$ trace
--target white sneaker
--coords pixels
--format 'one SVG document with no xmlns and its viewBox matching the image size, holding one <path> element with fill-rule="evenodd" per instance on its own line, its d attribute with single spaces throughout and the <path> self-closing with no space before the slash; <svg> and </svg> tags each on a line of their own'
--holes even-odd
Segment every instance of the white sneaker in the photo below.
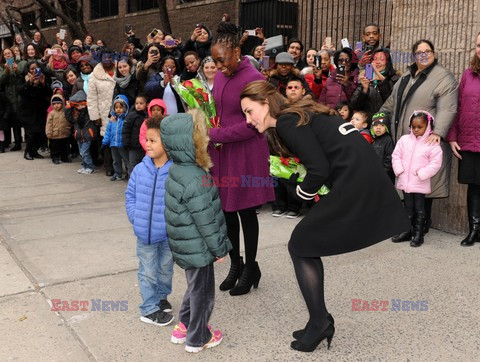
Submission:
<svg viewBox="0 0 480 362">
<path fill-rule="evenodd" d="M 86 168 L 81 167 L 83 168 L 78 169 L 77 172 L 77 173 L 81 174 L 84 173 L 85 169 Z"/>
<path fill-rule="evenodd" d="M 186 345 L 185 350 L 190 353 L 196 353 L 200 352 L 205 349 L 212 348 L 219 345 L 222 341 L 223 340 L 223 336 L 222 332 L 218 330 L 214 330 L 213 332 L 212 330 L 212 337 L 208 343 L 207 343 L 203 346 L 199 347 L 195 347 Z"/>
<path fill-rule="evenodd" d="M 87 168 L 81 173 L 84 174 L 91 174 L 95 172 L 95 170 L 88 168 Z"/>
</svg>

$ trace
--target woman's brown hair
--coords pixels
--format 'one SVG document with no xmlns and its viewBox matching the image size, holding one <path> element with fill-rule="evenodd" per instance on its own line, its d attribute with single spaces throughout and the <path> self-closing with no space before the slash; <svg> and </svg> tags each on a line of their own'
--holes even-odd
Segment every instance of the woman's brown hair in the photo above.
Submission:
<svg viewBox="0 0 480 362">
<path fill-rule="evenodd" d="M 472 58 L 470 64 L 470 66 L 473 72 L 479 74 L 480 74 L 480 59 L 477 55 L 476 53 L 475 53 Z M 477 45 L 477 40 L 480 35 L 480 31 L 477 35 L 475 42 L 475 50 Z"/>
</svg>

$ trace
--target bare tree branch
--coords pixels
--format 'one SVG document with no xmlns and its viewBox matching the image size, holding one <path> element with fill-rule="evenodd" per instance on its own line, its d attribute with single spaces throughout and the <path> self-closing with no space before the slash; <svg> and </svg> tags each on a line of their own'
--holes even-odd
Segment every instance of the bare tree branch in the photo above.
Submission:
<svg viewBox="0 0 480 362">
<path fill-rule="evenodd" d="M 160 11 L 159 15 L 161 27 L 161 30 L 165 33 L 172 33 L 167 8 L 167 1 L 165 0 L 157 0 L 157 3 Z"/>
<path fill-rule="evenodd" d="M 36 3 L 49 12 L 61 18 L 67 25 L 71 34 L 72 38 L 79 38 L 83 39 L 86 35 L 84 31 L 77 25 L 75 21 L 71 19 L 68 15 L 61 11 L 60 11 L 46 1 L 44 0 L 35 0 Z"/>
</svg>

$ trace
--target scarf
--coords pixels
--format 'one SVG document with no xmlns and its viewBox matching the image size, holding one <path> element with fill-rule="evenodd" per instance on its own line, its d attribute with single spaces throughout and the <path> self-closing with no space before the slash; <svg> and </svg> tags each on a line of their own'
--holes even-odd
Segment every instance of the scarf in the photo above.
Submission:
<svg viewBox="0 0 480 362">
<path fill-rule="evenodd" d="M 81 77 L 84 82 L 83 87 L 83 91 L 84 89 L 85 94 L 88 94 L 88 85 L 90 77 L 92 73 L 88 74 L 86 74 L 80 73 Z"/>
<path fill-rule="evenodd" d="M 132 66 L 128 75 L 124 77 L 122 76 L 117 76 L 117 72 L 115 72 L 115 74 L 113 78 L 119 87 L 123 89 L 127 87 L 129 87 L 128 86 L 135 71 L 135 67 Z"/>
</svg>

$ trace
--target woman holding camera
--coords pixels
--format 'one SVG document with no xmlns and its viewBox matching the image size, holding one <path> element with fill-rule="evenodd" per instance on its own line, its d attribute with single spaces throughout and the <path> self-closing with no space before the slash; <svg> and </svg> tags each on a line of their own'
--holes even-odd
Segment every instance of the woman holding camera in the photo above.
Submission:
<svg viewBox="0 0 480 362">
<path fill-rule="evenodd" d="M 184 47 L 185 52 L 189 51 L 193 51 L 197 53 L 201 60 L 212 54 L 211 53 L 210 49 L 212 42 L 212 36 L 210 30 L 204 24 L 198 23 L 191 36 L 186 43 Z"/>
<path fill-rule="evenodd" d="M 19 89 L 19 101 L 18 116 L 24 127 L 26 136 L 26 147 L 24 157 L 27 160 L 32 160 L 35 158 L 44 158 L 38 152 L 38 148 L 42 146 L 45 138 L 45 131 L 47 111 L 51 94 L 51 90 L 48 84 L 46 84 L 46 78 L 44 74 L 41 70 L 41 63 L 34 61 L 30 61 L 25 65 L 23 83 Z"/>
<path fill-rule="evenodd" d="M 371 115 L 375 114 L 381 107 L 385 101 L 390 95 L 396 82 L 399 78 L 394 69 L 389 49 L 384 48 L 380 48 L 373 51 L 370 56 L 373 61 L 365 67 L 372 67 L 371 74 L 367 74 L 368 68 L 359 75 L 359 83 L 350 101 L 351 105 L 354 110 L 362 110 Z"/>
<path fill-rule="evenodd" d="M 333 108 L 340 102 L 349 102 L 358 84 L 358 64 L 352 61 L 353 59 L 353 51 L 349 48 L 344 48 L 334 53 L 334 62 L 336 69 L 330 72 L 330 75 L 324 85 L 319 98 L 319 102 L 327 105 Z"/>
<path fill-rule="evenodd" d="M 314 62 L 312 66 L 312 73 L 305 74 L 304 78 L 307 83 L 315 96 L 315 99 L 319 99 L 322 89 L 331 73 L 335 68 L 331 63 L 331 59 L 330 54 L 327 50 L 323 49 L 317 53 L 314 58 Z"/>
<path fill-rule="evenodd" d="M 156 74 L 161 71 L 161 66 L 160 62 L 161 58 L 160 49 L 160 45 L 156 43 L 150 43 L 142 52 L 144 55 L 141 61 L 137 63 L 136 76 L 137 81 L 138 79 L 140 90 L 139 88 L 139 93 L 144 89 L 145 85 L 150 78 Z"/>
</svg>

